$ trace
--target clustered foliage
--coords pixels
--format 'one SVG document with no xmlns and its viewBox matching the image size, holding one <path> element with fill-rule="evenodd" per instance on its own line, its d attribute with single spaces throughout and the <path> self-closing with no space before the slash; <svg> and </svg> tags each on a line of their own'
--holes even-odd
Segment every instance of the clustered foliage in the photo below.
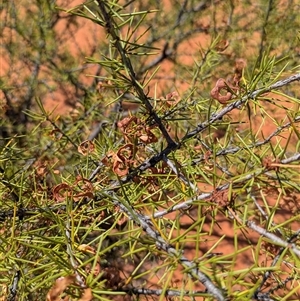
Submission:
<svg viewBox="0 0 300 301">
<path fill-rule="evenodd" d="M 77 5 L 68 1 L 9 1 L 1 3 L 3 68 L 1 76 L 0 206 L 0 300 L 137 300 L 141 299 L 212 300 L 299 300 L 300 278 L 300 197 L 299 64 L 300 48 L 296 30 L 300 25 L 296 1 L 219 1 L 205 0 L 139 1 L 96 0 Z M 66 103 L 65 111 L 61 114 L 46 108 L 48 102 L 57 99 Z M 77 38 L 81 30 L 85 31 L 81 43 Z"/>
</svg>

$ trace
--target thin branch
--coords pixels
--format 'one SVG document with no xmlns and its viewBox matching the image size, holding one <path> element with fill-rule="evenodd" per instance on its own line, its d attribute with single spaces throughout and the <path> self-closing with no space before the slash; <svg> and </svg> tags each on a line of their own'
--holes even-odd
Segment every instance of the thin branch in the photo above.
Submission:
<svg viewBox="0 0 300 301">
<path fill-rule="evenodd" d="M 165 156 L 164 160 L 166 163 L 170 168 L 177 176 L 185 185 L 190 187 L 194 193 L 197 193 L 198 191 L 198 187 L 192 183 L 181 173 L 180 173 L 171 160 L 166 157 Z"/>
<path fill-rule="evenodd" d="M 249 100 L 254 99 L 260 95 L 264 93 L 271 92 L 271 91 L 279 88 L 291 83 L 295 81 L 300 81 L 300 73 L 298 73 L 284 80 L 281 80 L 268 87 L 258 89 L 246 95 L 239 100 L 236 101 L 228 105 L 219 111 L 212 115 L 210 119 L 198 125 L 195 130 L 194 130 L 189 133 L 182 139 L 182 143 L 192 138 L 207 128 L 212 124 L 217 121 L 222 119 L 222 117 L 226 115 L 233 110 L 240 107 L 244 104 Z"/>
<path fill-rule="evenodd" d="M 15 301 L 17 297 L 18 289 L 18 285 L 21 277 L 21 273 L 20 270 L 17 270 L 14 275 L 12 284 L 9 289 L 9 295 L 7 300 L 10 301 Z"/>
<path fill-rule="evenodd" d="M 135 288 L 127 288 L 129 289 L 124 289 L 124 291 L 130 294 L 139 295 L 152 295 L 161 296 L 163 293 L 165 297 L 183 296 L 187 296 L 194 297 L 201 294 L 205 294 L 207 292 L 203 291 L 182 291 L 171 289 L 166 290 L 158 289 Z"/>
<path fill-rule="evenodd" d="M 300 72 L 283 80 L 278 81 L 272 85 L 268 87 L 258 89 L 252 92 L 238 100 L 228 105 L 219 111 L 215 113 L 206 121 L 198 125 L 194 130 L 190 132 L 183 138 L 179 144 L 170 144 L 163 150 L 158 154 L 146 160 L 142 164 L 129 174 L 127 176 L 122 182 L 124 184 L 131 180 L 137 175 L 143 172 L 149 168 L 154 166 L 161 161 L 172 152 L 179 148 L 185 142 L 190 139 L 194 137 L 201 132 L 202 132 L 215 122 L 222 119 L 226 115 L 233 110 L 240 107 L 244 104 L 249 100 L 254 99 L 261 94 L 266 93 L 284 86 L 289 84 L 295 81 L 300 81 Z M 298 116 L 296 119 L 298 120 Z"/>
<path fill-rule="evenodd" d="M 255 205 L 267 222 L 270 218 L 269 215 L 265 213 L 265 212 L 258 202 L 257 202 L 256 198 L 252 195 L 251 194 L 251 199 L 252 199 Z M 283 235 L 283 234 L 280 228 L 276 228 L 276 231 L 280 232 L 278 233 L 282 235 Z M 274 227 L 277 225 L 272 221 L 271 225 Z"/>
<path fill-rule="evenodd" d="M 56 206 L 37 208 L 31 208 L 29 209 L 19 208 L 15 213 L 14 210 L 9 210 L 0 212 L 0 221 L 6 219 L 15 215 L 21 219 L 22 219 L 26 216 L 31 216 L 51 210 L 53 212 L 57 212 L 61 210 L 65 210 L 66 206 L 64 205 L 56 205 Z M 195 202 L 203 200 L 208 199 L 213 195 L 213 191 L 205 193 L 202 193 L 186 201 L 173 206 L 167 209 L 155 212 L 150 216 L 144 216 L 145 220 L 149 220 L 153 218 L 161 218 L 166 215 L 175 211 L 188 209 Z M 269 171 L 263 168 L 260 168 L 254 172 L 236 180 L 232 188 L 235 188 L 235 185 L 239 185 L 256 177 L 264 174 L 269 176 Z M 117 181 L 113 181 L 110 186 L 102 190 L 102 194 L 108 194 L 112 191 L 120 187 Z M 300 160 L 300 152 L 290 157 L 280 161 L 282 164 L 295 162 Z M 104 165 L 100 162 L 89 178 L 91 182 L 99 172 Z M 215 191 L 220 191 L 225 190 L 229 188 L 230 184 L 224 184 L 215 188 Z M 185 183 L 190 183 L 185 177 L 181 179 Z M 175 171 L 176 169 L 170 161 L 168 161 L 170 165 L 172 165 Z M 87 202 L 81 202 L 81 205 L 85 204 Z M 285 180 L 279 179 L 283 182 Z M 100 202 L 103 198 L 99 199 Z M 85 201 L 89 201 L 88 199 Z"/>
<path fill-rule="evenodd" d="M 262 236 L 263 236 L 271 240 L 274 244 L 282 246 L 291 250 L 292 251 L 300 258 L 300 249 L 298 249 L 296 244 L 285 241 L 284 240 L 269 232 L 263 228 L 257 225 L 256 224 L 254 221 L 247 221 L 246 223 L 247 227 L 248 227 Z M 298 236 L 300 232 L 298 231 L 296 236 Z"/>
<path fill-rule="evenodd" d="M 261 38 L 259 50 L 259 62 L 262 58 L 262 57 L 264 49 L 264 45 L 266 41 L 267 37 L 267 35 L 266 28 L 269 23 L 270 14 L 274 7 L 274 0 L 269 0 L 268 3 L 268 5 L 265 17 L 264 22 L 262 26 L 261 33 Z"/>
<path fill-rule="evenodd" d="M 161 63 L 166 59 L 170 57 L 174 53 L 174 49 L 170 49 L 168 48 L 169 44 L 170 43 L 166 42 L 162 50 L 161 54 L 150 62 L 140 70 L 139 70 L 138 74 L 142 75 L 145 74 L 146 71 L 155 67 Z"/>
<path fill-rule="evenodd" d="M 260 285 L 256 290 L 254 294 L 254 296 L 256 296 L 260 294 L 263 286 L 266 282 L 269 277 L 270 277 L 271 273 L 270 271 L 266 271 L 264 274 L 262 281 Z M 278 253 L 273 260 L 270 267 L 274 267 L 276 265 L 285 249 L 287 248 L 285 247 L 281 247 Z M 300 233 L 300 230 L 298 230 L 287 240 L 287 244 L 289 245 L 296 239 L 297 239 Z"/>
<path fill-rule="evenodd" d="M 288 158 L 281 160 L 282 165 L 283 164 L 286 164 L 298 161 L 300 161 L 300 153 L 297 153 Z M 300 118 L 299 119 L 300 121 Z"/>
<path fill-rule="evenodd" d="M 300 122 L 300 116 L 298 116 L 291 122 L 289 122 L 277 128 L 273 133 L 268 136 L 265 140 L 257 142 L 251 145 L 247 146 L 247 148 L 248 149 L 258 148 L 259 147 L 268 144 L 271 140 L 273 138 L 277 136 L 284 130 L 290 127 L 295 123 L 296 123 Z M 234 154 L 241 151 L 242 150 L 246 149 L 246 148 L 242 147 L 228 147 L 230 148 L 226 148 L 219 151 L 215 154 L 216 157 L 221 156 L 232 154 Z M 300 160 L 296 158 L 298 158 L 298 154 L 295 154 L 295 155 L 287 159 L 281 161 L 282 164 L 291 163 L 289 162 Z M 199 164 L 200 162 L 206 160 L 205 156 L 202 155 L 201 157 L 192 161 L 192 164 L 195 165 Z M 208 159 L 210 158 L 209 156 Z M 289 160 L 291 161 L 286 161 Z"/>
<path fill-rule="evenodd" d="M 149 216 L 145 216 L 146 219 L 149 220 L 153 218 L 161 218 L 166 215 L 175 211 L 180 210 L 188 209 L 191 205 L 198 201 L 199 201 L 211 198 L 213 194 L 213 190 L 212 192 L 203 193 L 188 200 L 181 203 L 175 205 L 167 209 L 158 211 L 153 213 L 153 215 Z M 264 174 L 268 175 L 270 171 L 263 169 L 265 168 L 260 168 L 252 173 L 240 178 L 234 182 L 233 189 L 237 186 L 238 186 L 242 183 L 243 184 L 251 179 L 259 176 Z M 226 184 L 216 187 L 215 191 L 222 191 L 228 189 L 231 184 Z M 296 155 L 291 156 L 295 159 L 296 159 L 300 160 L 300 153 Z M 285 181 L 281 179 L 282 183 L 283 182 Z M 288 159 L 289 163 L 291 162 Z M 280 161 L 283 162 L 284 160 Z"/>
<path fill-rule="evenodd" d="M 223 291 L 216 287 L 209 277 L 209 276 L 199 270 L 198 265 L 197 266 L 185 257 L 172 246 L 162 238 L 162 236 L 156 231 L 152 229 L 150 221 L 146 219 L 144 215 L 138 213 L 124 200 L 121 202 L 114 196 L 112 196 L 113 201 L 115 205 L 116 205 L 141 227 L 148 235 L 156 241 L 156 247 L 167 252 L 171 256 L 176 258 L 184 267 L 188 268 L 188 273 L 193 277 L 198 279 L 206 288 L 208 293 L 212 295 L 219 301 L 225 301 L 226 299 L 223 295 Z"/>
<path fill-rule="evenodd" d="M 114 41 L 114 45 L 119 53 L 121 57 L 122 62 L 130 77 L 131 83 L 140 99 L 146 107 L 150 115 L 155 121 L 167 142 L 168 147 L 173 147 L 177 145 L 170 136 L 168 132 L 163 124 L 161 120 L 153 108 L 146 94 L 145 94 L 141 85 L 136 78 L 136 74 L 133 68 L 131 61 L 122 44 L 119 36 L 115 29 L 118 28 L 114 21 L 112 17 L 107 11 L 105 2 L 101 0 L 97 0 L 98 4 L 102 14 L 105 21 L 106 27 L 107 32 L 110 34 Z"/>
<path fill-rule="evenodd" d="M 268 296 L 270 295 L 266 293 L 259 293 L 255 298 L 257 299 L 255 300 L 262 301 L 276 301 Z"/>
</svg>

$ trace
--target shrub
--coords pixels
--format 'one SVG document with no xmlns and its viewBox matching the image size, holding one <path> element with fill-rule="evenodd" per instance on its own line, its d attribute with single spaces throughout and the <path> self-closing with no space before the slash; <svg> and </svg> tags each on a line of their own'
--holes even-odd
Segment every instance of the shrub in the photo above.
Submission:
<svg viewBox="0 0 300 301">
<path fill-rule="evenodd" d="M 1 156 L 1 237 L 0 252 L 2 300 L 61 300 L 60 297 L 84 300 L 131 300 L 149 298 L 159 299 L 236 300 L 299 300 L 299 295 L 299 167 L 299 115 L 297 50 L 298 44 L 294 29 L 299 23 L 295 2 L 261 1 L 254 5 L 242 0 L 238 6 L 232 1 L 171 1 L 170 6 L 153 1 L 91 1 L 69 8 L 65 3 L 55 8 L 55 2 L 39 0 L 31 6 L 11 2 L 3 5 L 4 25 L 2 29 L 5 62 L 9 62 L 1 82 L 3 97 Z M 93 37 L 101 37 L 101 41 L 92 41 L 84 65 L 80 65 L 81 53 L 86 53 L 76 39 L 69 49 L 62 44 L 63 39 L 76 37 L 84 19 L 88 19 Z M 47 109 L 47 98 L 55 91 L 70 104 L 71 109 L 60 115 Z M 65 31 L 61 31 L 56 25 L 66 20 Z"/>
</svg>

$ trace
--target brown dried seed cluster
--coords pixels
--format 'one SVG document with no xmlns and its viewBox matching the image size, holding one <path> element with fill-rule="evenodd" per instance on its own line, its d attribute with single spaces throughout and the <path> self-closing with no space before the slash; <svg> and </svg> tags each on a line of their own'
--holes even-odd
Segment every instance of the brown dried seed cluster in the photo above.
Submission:
<svg viewBox="0 0 300 301">
<path fill-rule="evenodd" d="M 240 59 L 236 59 L 235 63 L 234 74 L 233 78 L 230 82 L 222 78 L 219 78 L 210 93 L 211 97 L 216 100 L 225 105 L 230 100 L 233 98 L 233 91 L 237 91 L 240 90 L 239 83 L 242 77 L 243 71 L 243 70 L 246 66 L 246 60 L 239 58 Z"/>
</svg>

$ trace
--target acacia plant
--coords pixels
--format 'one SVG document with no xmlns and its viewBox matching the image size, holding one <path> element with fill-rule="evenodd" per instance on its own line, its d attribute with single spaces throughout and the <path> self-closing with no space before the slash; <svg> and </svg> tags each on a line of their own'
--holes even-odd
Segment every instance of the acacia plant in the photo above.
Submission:
<svg viewBox="0 0 300 301">
<path fill-rule="evenodd" d="M 141 299 L 208 300 L 299 300 L 300 276 L 300 207 L 299 80 L 299 43 L 295 29 L 300 25 L 297 16 L 297 1 L 205 1 L 183 0 L 161 1 L 139 1 L 95 0 L 74 6 L 67 2 L 36 0 L 32 6 L 11 2 L 3 5 L 3 56 L 8 64 L 1 79 L 2 105 L 0 156 L 0 226 L 0 300 L 137 300 Z M 63 44 L 64 37 L 75 38 L 81 19 L 93 24 L 92 37 L 99 37 L 85 54 L 77 40 L 69 50 L 67 44 Z M 73 107 L 61 116 L 45 108 L 47 96 L 55 91 Z M 76 31 L 62 31 L 55 25 L 64 21 L 69 30 L 73 25 Z M 19 52 L 23 41 L 26 54 Z M 79 52 L 71 52 L 75 44 Z"/>
</svg>

